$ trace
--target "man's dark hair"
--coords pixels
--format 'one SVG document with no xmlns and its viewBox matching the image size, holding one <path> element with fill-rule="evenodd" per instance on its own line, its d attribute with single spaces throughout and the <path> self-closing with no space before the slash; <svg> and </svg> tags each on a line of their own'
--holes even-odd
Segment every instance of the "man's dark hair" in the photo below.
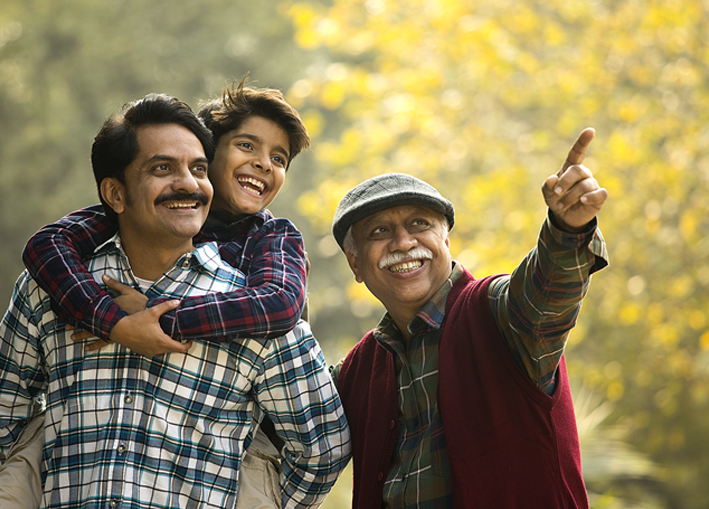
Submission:
<svg viewBox="0 0 709 509">
<path fill-rule="evenodd" d="M 286 166 L 287 169 L 295 156 L 310 146 L 310 139 L 306 128 L 297 111 L 291 105 L 287 103 L 283 94 L 279 90 L 266 88 L 252 88 L 246 86 L 246 75 L 238 84 L 234 82 L 231 87 L 225 87 L 220 98 L 209 101 L 201 108 L 198 114 L 205 124 L 212 132 L 215 146 L 217 146 L 222 135 L 239 128 L 251 117 L 258 116 L 265 118 L 275 123 L 283 129 L 288 136 L 289 144 L 289 159 Z"/>
<path fill-rule="evenodd" d="M 137 134 L 137 128 L 153 125 L 176 124 L 184 127 L 191 131 L 201 143 L 208 161 L 212 162 L 214 155 L 214 144 L 211 133 L 187 104 L 165 94 L 149 94 L 143 98 L 125 105 L 122 111 L 106 120 L 96 137 L 92 146 L 91 159 L 100 199 L 107 217 L 112 221 L 117 223 L 117 215 L 103 199 L 100 188 L 102 181 L 106 178 L 115 178 L 125 185 L 125 169 L 133 162 L 140 152 Z"/>
</svg>

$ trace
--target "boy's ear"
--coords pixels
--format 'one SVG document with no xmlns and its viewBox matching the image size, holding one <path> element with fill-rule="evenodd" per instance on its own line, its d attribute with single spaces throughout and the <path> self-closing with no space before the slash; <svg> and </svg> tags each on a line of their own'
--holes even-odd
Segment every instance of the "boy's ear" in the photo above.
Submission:
<svg viewBox="0 0 709 509">
<path fill-rule="evenodd" d="M 125 209 L 126 193 L 125 185 L 121 183 L 118 179 L 111 177 L 106 177 L 101 182 L 100 189 L 103 199 L 113 210 L 117 214 L 123 213 Z"/>
</svg>

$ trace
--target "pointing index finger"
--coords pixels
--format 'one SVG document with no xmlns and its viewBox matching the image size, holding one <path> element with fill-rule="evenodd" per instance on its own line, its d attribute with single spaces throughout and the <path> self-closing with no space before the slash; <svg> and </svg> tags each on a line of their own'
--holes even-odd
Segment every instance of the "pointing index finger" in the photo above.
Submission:
<svg viewBox="0 0 709 509">
<path fill-rule="evenodd" d="M 566 170 L 568 168 L 573 165 L 579 164 L 583 161 L 587 149 L 595 135 L 595 130 L 589 127 L 583 130 L 579 135 L 568 155 L 566 160 L 557 174 L 560 177 Z"/>
</svg>

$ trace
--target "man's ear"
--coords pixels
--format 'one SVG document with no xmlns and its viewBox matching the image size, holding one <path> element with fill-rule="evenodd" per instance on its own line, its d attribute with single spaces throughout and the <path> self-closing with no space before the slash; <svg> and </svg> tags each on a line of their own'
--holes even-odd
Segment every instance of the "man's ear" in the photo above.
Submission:
<svg viewBox="0 0 709 509">
<path fill-rule="evenodd" d="M 360 276 L 360 273 L 358 265 L 358 260 L 357 256 L 353 254 L 349 251 L 345 250 L 345 254 L 347 258 L 348 263 L 354 275 L 357 282 L 362 284 L 363 280 Z"/>
<path fill-rule="evenodd" d="M 113 210 L 117 214 L 123 213 L 125 209 L 126 193 L 125 185 L 121 183 L 118 179 L 111 177 L 106 177 L 101 182 L 100 189 L 103 199 Z"/>
</svg>

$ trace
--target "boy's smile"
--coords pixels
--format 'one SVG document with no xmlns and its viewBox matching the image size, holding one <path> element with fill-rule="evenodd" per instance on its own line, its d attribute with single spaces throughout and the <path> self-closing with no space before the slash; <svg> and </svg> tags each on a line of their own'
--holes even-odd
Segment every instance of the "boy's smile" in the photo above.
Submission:
<svg viewBox="0 0 709 509">
<path fill-rule="evenodd" d="M 240 127 L 221 136 L 217 146 L 214 160 L 209 169 L 210 179 L 215 187 L 214 209 L 228 211 L 238 217 L 255 213 L 265 208 L 274 200 L 284 183 L 287 165 L 289 161 L 289 139 L 284 129 L 274 122 L 259 116 L 251 116 Z"/>
</svg>

